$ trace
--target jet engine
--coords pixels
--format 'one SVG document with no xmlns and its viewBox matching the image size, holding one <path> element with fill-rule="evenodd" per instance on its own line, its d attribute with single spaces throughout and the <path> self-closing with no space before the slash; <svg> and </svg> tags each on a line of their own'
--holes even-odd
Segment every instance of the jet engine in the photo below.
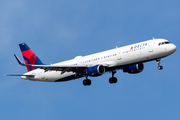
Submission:
<svg viewBox="0 0 180 120">
<path fill-rule="evenodd" d="M 88 76 L 99 76 L 105 73 L 105 67 L 102 65 L 95 65 L 97 66 L 93 66 L 86 69 L 88 70 L 86 72 Z"/>
<path fill-rule="evenodd" d="M 142 72 L 144 68 L 144 64 L 143 63 L 139 63 L 139 64 L 132 65 L 124 68 L 123 71 L 123 72 L 127 72 L 131 74 L 134 74 Z"/>
</svg>

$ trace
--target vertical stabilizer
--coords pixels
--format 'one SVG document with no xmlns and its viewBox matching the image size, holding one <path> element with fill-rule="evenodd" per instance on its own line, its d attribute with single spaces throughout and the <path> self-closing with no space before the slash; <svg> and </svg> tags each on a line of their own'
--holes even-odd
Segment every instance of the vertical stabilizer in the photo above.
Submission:
<svg viewBox="0 0 180 120">
<path fill-rule="evenodd" d="M 27 43 L 21 43 L 23 44 L 19 44 L 19 46 L 21 50 L 21 52 L 23 56 L 25 63 L 25 64 L 38 65 L 43 65 L 42 61 L 38 58 L 34 52 L 25 44 Z M 37 69 L 35 67 L 31 67 L 27 66 L 27 70 L 30 71 L 35 70 L 33 69 Z"/>
</svg>

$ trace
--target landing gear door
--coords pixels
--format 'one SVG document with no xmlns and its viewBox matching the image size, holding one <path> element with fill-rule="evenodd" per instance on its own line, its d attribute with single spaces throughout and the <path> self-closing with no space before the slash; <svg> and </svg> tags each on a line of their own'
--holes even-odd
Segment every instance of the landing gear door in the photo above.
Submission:
<svg viewBox="0 0 180 120">
<path fill-rule="evenodd" d="M 153 42 L 150 42 L 148 46 L 149 46 L 149 53 L 153 52 Z"/>
<path fill-rule="evenodd" d="M 121 52 L 120 48 L 116 47 L 117 53 L 117 60 L 121 60 L 123 58 L 121 56 Z"/>
</svg>

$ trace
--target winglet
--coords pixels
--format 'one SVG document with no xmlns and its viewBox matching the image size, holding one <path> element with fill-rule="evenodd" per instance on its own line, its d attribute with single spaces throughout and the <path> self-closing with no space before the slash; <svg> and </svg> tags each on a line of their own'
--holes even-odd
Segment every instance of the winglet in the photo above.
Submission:
<svg viewBox="0 0 180 120">
<path fill-rule="evenodd" d="M 21 61 L 17 56 L 15 53 L 14 55 L 20 65 L 24 65 Z"/>
<path fill-rule="evenodd" d="M 25 66 L 33 66 L 30 64 L 25 64 L 17 57 L 18 56 L 14 54 L 15 57 L 20 65 Z"/>
</svg>

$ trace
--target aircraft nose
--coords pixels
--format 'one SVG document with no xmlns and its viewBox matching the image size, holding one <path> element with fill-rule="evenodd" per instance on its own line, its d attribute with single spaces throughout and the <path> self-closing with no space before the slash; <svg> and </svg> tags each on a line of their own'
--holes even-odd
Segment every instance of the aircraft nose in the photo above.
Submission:
<svg viewBox="0 0 180 120">
<path fill-rule="evenodd" d="M 172 53 L 174 53 L 177 49 L 177 47 L 173 44 L 172 43 L 171 48 Z"/>
</svg>

